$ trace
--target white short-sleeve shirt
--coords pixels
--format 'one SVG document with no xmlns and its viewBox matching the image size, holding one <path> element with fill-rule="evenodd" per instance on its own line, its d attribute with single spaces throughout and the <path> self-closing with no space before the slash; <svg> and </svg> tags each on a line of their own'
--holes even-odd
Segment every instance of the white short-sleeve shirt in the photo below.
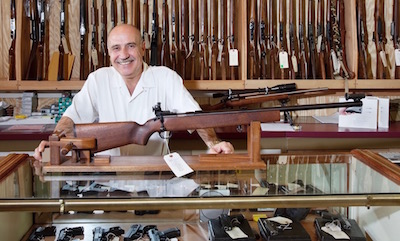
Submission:
<svg viewBox="0 0 400 241">
<path fill-rule="evenodd" d="M 167 110 L 180 113 L 201 110 L 198 104 L 184 86 L 181 77 L 174 71 L 166 67 L 148 67 L 145 63 L 145 67 L 140 79 L 132 95 L 131 96 L 123 79 L 117 71 L 112 67 L 101 68 L 90 74 L 82 88 L 74 97 L 71 106 L 65 111 L 64 115 L 70 118 L 76 123 L 110 122 L 123 121 L 133 121 L 143 125 L 146 121 L 155 117 L 153 107 L 160 101 L 162 110 Z M 154 133 L 146 146 L 136 145 L 130 145 L 127 147 L 117 148 L 109 151 L 108 154 L 115 155 L 160 155 L 165 153 L 164 141 L 160 138 L 158 133 Z"/>
</svg>

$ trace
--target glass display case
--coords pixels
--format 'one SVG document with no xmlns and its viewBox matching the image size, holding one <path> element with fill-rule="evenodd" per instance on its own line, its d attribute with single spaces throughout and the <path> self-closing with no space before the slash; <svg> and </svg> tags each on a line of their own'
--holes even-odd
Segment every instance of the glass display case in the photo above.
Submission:
<svg viewBox="0 0 400 241">
<path fill-rule="evenodd" d="M 371 237 L 382 237 L 382 232 L 388 235 L 395 234 L 396 228 L 389 225 L 373 226 L 378 219 L 367 218 L 372 213 L 379 214 L 379 220 L 384 224 L 387 218 L 398 219 L 396 212 L 400 206 L 400 168 L 374 151 L 366 150 L 355 150 L 350 153 L 331 153 L 262 155 L 266 168 L 237 170 L 198 170 L 178 179 L 171 171 L 104 172 L 53 172 L 45 174 L 41 172 L 42 164 L 27 155 L 14 154 L 1 158 L 2 170 L 14 159 L 19 159 L 14 168 L 8 168 L 6 174 L 2 175 L 1 186 L 0 213 L 3 221 L 18 217 L 15 221 L 26 239 L 35 227 L 53 225 L 59 230 L 65 227 L 84 226 L 84 240 L 93 240 L 93 230 L 98 226 L 105 228 L 118 226 L 127 232 L 132 224 L 155 224 L 160 230 L 176 227 L 182 232 L 178 240 L 208 240 L 207 221 L 223 214 L 243 214 L 249 221 L 254 231 L 258 231 L 255 217 L 273 216 L 276 209 L 291 208 L 306 208 L 310 210 L 307 217 L 301 221 L 313 240 L 317 240 L 314 230 L 313 221 L 321 209 L 339 213 L 356 220 L 365 234 Z"/>
</svg>

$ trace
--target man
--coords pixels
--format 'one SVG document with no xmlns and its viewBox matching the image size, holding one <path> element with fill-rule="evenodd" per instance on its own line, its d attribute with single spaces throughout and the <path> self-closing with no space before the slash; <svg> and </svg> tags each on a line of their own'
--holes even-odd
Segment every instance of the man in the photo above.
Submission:
<svg viewBox="0 0 400 241">
<path fill-rule="evenodd" d="M 75 96 L 71 105 L 66 111 L 56 126 L 55 131 L 64 132 L 67 137 L 73 137 L 73 123 L 113 122 L 120 121 L 132 121 L 142 124 L 155 116 L 151 108 L 160 101 L 162 109 L 179 112 L 184 112 L 200 110 L 199 106 L 184 86 L 182 80 L 177 73 L 166 67 L 149 67 L 142 61 L 145 48 L 140 32 L 136 27 L 126 24 L 116 26 L 110 32 L 108 38 L 108 50 L 112 67 L 101 68 L 89 75 L 83 87 Z M 159 137 L 158 133 L 154 133 L 146 146 L 135 145 L 109 150 L 107 154 L 114 155 L 158 155 L 165 154 L 166 149 L 164 140 Z M 208 147 L 210 153 L 232 153 L 234 149 L 229 142 L 219 141 L 213 129 L 199 129 L 198 133 Z M 34 156 L 37 160 L 41 160 L 41 154 L 49 143 L 43 140 L 36 149 Z"/>
</svg>

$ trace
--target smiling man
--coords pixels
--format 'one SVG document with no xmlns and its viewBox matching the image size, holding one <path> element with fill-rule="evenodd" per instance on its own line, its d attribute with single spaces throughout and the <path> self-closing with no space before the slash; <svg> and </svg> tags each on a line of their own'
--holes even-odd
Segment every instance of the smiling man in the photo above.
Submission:
<svg viewBox="0 0 400 241">
<path fill-rule="evenodd" d="M 108 50 L 112 66 L 101 68 L 91 73 L 82 88 L 74 97 L 71 106 L 67 109 L 55 128 L 56 132 L 64 132 L 67 137 L 73 137 L 73 123 L 113 122 L 122 121 L 132 121 L 142 124 L 148 120 L 155 117 L 152 107 L 160 101 L 162 109 L 178 112 L 188 112 L 201 110 L 198 104 L 184 86 L 182 78 L 174 71 L 166 67 L 160 66 L 149 66 L 142 61 L 145 47 L 139 30 L 132 25 L 125 24 L 117 26 L 110 31 L 108 38 Z M 110 150 L 106 154 L 115 155 L 161 155 L 166 153 L 165 141 L 155 132 L 150 138 L 148 144 L 144 146 L 134 144 Z M 232 153 L 234 149 L 230 143 L 218 139 L 213 129 L 198 129 L 198 133 L 209 149 L 209 153 Z M 49 143 L 43 140 L 35 150 L 34 157 L 39 160 L 44 149 Z"/>
</svg>

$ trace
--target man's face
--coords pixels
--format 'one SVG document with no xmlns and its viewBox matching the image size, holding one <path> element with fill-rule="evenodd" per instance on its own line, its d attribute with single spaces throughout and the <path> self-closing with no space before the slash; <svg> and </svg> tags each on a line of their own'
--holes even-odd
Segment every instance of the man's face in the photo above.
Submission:
<svg viewBox="0 0 400 241">
<path fill-rule="evenodd" d="M 114 29 L 113 29 L 108 38 L 108 49 L 110 57 L 110 60 L 115 69 L 125 78 L 134 78 L 142 72 L 144 48 L 141 39 L 140 32 L 133 28 L 128 26 L 118 26 Z"/>
</svg>

